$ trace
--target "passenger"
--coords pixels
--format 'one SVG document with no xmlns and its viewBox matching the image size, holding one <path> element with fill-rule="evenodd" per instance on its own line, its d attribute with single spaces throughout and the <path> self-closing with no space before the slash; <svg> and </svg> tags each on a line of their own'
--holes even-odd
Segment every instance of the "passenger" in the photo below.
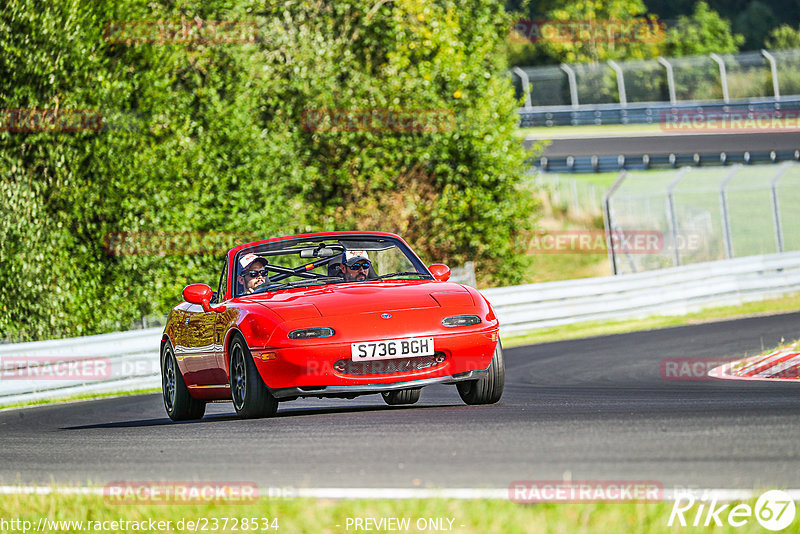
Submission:
<svg viewBox="0 0 800 534">
<path fill-rule="evenodd" d="M 248 294 L 252 293 L 260 286 L 269 282 L 268 272 L 265 267 L 269 263 L 265 258 L 252 253 L 248 253 L 240 259 L 241 273 L 237 279 L 242 288 L 242 294 Z"/>
</svg>

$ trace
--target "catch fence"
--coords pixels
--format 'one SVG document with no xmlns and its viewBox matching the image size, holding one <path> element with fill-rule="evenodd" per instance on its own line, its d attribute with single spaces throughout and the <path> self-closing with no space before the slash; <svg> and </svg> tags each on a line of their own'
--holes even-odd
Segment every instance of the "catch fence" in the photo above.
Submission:
<svg viewBox="0 0 800 534">
<path fill-rule="evenodd" d="M 646 271 L 719 260 L 800 250 L 800 213 L 796 210 L 800 197 L 800 163 L 786 162 L 778 165 L 737 165 L 707 168 L 687 167 L 669 171 L 623 172 L 604 196 L 603 205 L 606 231 L 622 235 L 645 231 L 656 232 L 660 237 L 659 247 L 646 253 L 615 248 L 613 241 L 609 241 L 609 256 L 614 274 Z"/>
<path fill-rule="evenodd" d="M 515 67 L 511 71 L 518 97 L 525 103 L 520 110 L 522 127 L 565 125 L 625 123 L 656 123 L 663 119 L 663 114 L 677 109 L 701 111 L 709 104 L 722 104 L 726 111 L 781 110 L 791 106 L 796 110 L 800 102 L 791 95 L 800 95 L 800 49 L 729 53 L 658 59 L 533 67 Z"/>
</svg>

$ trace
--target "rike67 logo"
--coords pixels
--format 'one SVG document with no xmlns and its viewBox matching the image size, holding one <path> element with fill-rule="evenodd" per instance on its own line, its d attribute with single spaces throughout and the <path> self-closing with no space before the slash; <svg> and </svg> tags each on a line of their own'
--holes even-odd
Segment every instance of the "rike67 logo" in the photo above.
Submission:
<svg viewBox="0 0 800 534">
<path fill-rule="evenodd" d="M 695 527 L 722 526 L 725 522 L 732 527 L 740 527 L 752 522 L 753 516 L 762 527 L 771 531 L 780 531 L 791 525 L 795 518 L 796 508 L 793 498 L 787 492 L 779 490 L 770 490 L 760 496 L 753 507 L 747 504 L 718 503 L 716 499 L 698 504 L 693 495 L 680 496 L 676 497 L 667 525 L 671 527 L 676 523 L 683 527 L 690 525 Z"/>
</svg>

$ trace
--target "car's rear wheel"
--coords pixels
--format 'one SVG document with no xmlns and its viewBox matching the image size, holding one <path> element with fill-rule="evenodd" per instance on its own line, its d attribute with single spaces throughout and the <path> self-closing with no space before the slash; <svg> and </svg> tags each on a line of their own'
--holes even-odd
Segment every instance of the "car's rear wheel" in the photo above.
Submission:
<svg viewBox="0 0 800 534">
<path fill-rule="evenodd" d="M 484 378 L 472 381 L 461 382 L 456 385 L 460 396 L 465 403 L 470 405 L 491 404 L 496 403 L 501 398 L 504 388 L 505 370 L 501 344 L 498 340 L 494 355 L 488 369 L 488 375 Z"/>
<path fill-rule="evenodd" d="M 162 374 L 162 390 L 164 403 L 168 416 L 174 421 L 202 419 L 206 405 L 205 401 L 193 398 L 190 394 L 178 367 L 173 348 L 168 339 L 162 346 L 161 368 Z"/>
<path fill-rule="evenodd" d="M 407 389 L 382 392 L 382 396 L 385 402 L 389 405 L 403 405 L 416 403 L 419 400 L 421 392 L 421 388 L 415 388 L 413 389 Z"/>
<path fill-rule="evenodd" d="M 277 412 L 278 402 L 269 391 L 261 378 L 256 367 L 249 349 L 243 339 L 237 335 L 232 339 L 229 350 L 230 360 L 230 386 L 233 403 L 238 416 L 245 419 L 267 417 L 272 416 Z"/>
</svg>

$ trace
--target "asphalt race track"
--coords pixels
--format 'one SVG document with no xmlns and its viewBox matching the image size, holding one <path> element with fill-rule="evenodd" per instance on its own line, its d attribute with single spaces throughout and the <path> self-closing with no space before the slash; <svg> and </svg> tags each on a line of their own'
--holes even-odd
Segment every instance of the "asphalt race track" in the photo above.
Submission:
<svg viewBox="0 0 800 534">
<path fill-rule="evenodd" d="M 665 380 L 662 376 L 663 359 L 698 358 L 735 359 L 798 337 L 799 313 L 506 349 L 507 383 L 504 396 L 498 405 L 477 407 L 463 405 L 452 385 L 426 388 L 418 405 L 388 408 L 376 394 L 354 400 L 300 400 L 282 405 L 275 419 L 238 421 L 230 404 L 212 404 L 203 421 L 175 424 L 167 419 L 159 394 L 0 411 L 0 484 L 103 483 L 114 481 L 252 481 L 263 487 L 442 487 L 507 488 L 513 480 L 561 480 L 566 474 L 574 480 L 659 481 L 666 487 L 750 489 L 772 486 L 800 489 L 800 383 Z"/>
<path fill-rule="evenodd" d="M 800 149 L 800 132 L 741 133 L 715 134 L 682 134 L 647 134 L 629 135 L 616 133 L 609 135 L 600 134 L 566 138 L 554 138 L 542 155 L 550 157 L 605 155 L 636 155 L 647 154 L 744 152 L 749 151 L 753 153 L 776 151 L 792 151 Z M 524 143 L 526 147 L 532 146 L 532 140 L 526 139 Z"/>
</svg>

